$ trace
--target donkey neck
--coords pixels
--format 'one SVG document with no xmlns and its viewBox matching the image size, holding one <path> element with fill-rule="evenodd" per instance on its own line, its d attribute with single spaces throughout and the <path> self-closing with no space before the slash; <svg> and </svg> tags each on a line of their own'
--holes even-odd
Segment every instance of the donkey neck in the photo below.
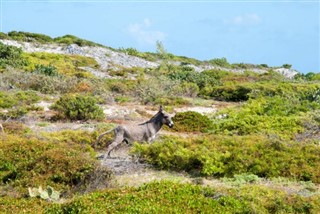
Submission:
<svg viewBox="0 0 320 214">
<path fill-rule="evenodd" d="M 156 117 L 155 120 L 151 122 L 147 123 L 147 125 L 152 127 L 155 131 L 156 133 L 162 128 L 163 124 L 161 121 L 161 119 L 158 119 L 158 121 Z"/>
</svg>

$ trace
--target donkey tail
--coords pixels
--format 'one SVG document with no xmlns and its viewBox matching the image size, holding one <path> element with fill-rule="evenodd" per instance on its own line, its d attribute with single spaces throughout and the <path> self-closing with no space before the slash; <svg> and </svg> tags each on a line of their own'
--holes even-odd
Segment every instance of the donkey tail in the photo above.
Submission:
<svg viewBox="0 0 320 214">
<path fill-rule="evenodd" d="M 99 143 L 103 136 L 115 130 L 113 129 L 110 130 L 103 133 L 98 136 L 97 140 L 94 145 L 94 148 L 96 148 L 96 145 Z"/>
</svg>

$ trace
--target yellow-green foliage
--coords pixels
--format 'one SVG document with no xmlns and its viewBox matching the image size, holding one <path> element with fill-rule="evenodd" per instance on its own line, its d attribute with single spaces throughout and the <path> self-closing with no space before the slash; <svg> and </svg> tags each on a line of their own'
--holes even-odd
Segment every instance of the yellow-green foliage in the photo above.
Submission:
<svg viewBox="0 0 320 214">
<path fill-rule="evenodd" d="M 50 206 L 49 202 L 35 198 L 19 198 L 7 196 L 1 196 L 0 205 L 0 212 L 3 213 L 23 213 L 21 212 L 28 213 L 43 213 L 46 207 Z"/>
<path fill-rule="evenodd" d="M 40 109 L 31 104 L 37 103 L 36 102 L 41 98 L 33 91 L 17 91 L 1 92 L 0 90 L 0 109 L 2 108 L 6 108 L 9 110 L 1 112 L 0 113 L 0 118 L 6 119 L 10 118 L 12 119 L 19 118 L 26 114 L 30 111 L 34 110 L 38 110 Z"/>
<path fill-rule="evenodd" d="M 218 113 L 225 116 L 221 118 L 217 117 L 214 121 L 213 130 L 216 133 L 235 134 L 242 135 L 258 133 L 267 134 L 275 134 L 286 138 L 293 139 L 298 132 L 303 132 L 304 129 L 302 121 L 308 118 L 307 112 L 320 109 L 320 103 L 316 101 L 302 100 L 296 97 L 287 98 L 285 97 L 276 96 L 272 97 L 262 97 L 249 101 L 241 107 L 230 109 Z"/>
<path fill-rule="evenodd" d="M 9 39 L 18 40 L 16 41 L 31 42 L 48 43 L 52 42 L 52 38 L 49 36 L 42 34 L 40 34 L 27 32 L 18 31 L 20 32 L 14 31 L 12 31 L 7 34 L 8 39 Z"/>
<path fill-rule="evenodd" d="M 40 139 L 32 137 L 25 138 L 9 134 L 0 136 L 0 181 L 1 185 L 8 184 L 16 187 L 19 192 L 25 192 L 27 187 L 32 187 L 45 186 L 49 185 L 60 191 L 67 190 L 85 180 L 86 176 L 94 171 L 96 162 L 90 155 L 91 147 L 87 145 L 83 145 L 73 142 L 55 142 L 51 139 Z"/>
<path fill-rule="evenodd" d="M 73 35 L 64 35 L 66 36 L 58 37 L 54 38 L 54 42 L 70 45 L 71 44 L 76 44 L 80 46 L 101 46 L 100 44 L 94 43 L 94 42 L 79 38 Z"/>
<path fill-rule="evenodd" d="M 0 91 L 0 108 L 10 108 L 25 105 L 29 105 L 39 101 L 40 97 L 33 91 L 15 91 L 5 92 Z"/>
<path fill-rule="evenodd" d="M 79 67 L 99 67 L 98 63 L 93 59 L 92 58 L 76 55 L 67 55 L 50 53 L 36 52 L 34 53 L 23 53 L 24 58 L 29 62 L 27 66 L 26 65 L 25 70 L 29 71 L 33 71 L 36 69 L 36 65 L 54 66 L 58 71 L 61 74 L 78 76 L 79 77 L 92 77 L 92 74 L 88 73 Z"/>
<path fill-rule="evenodd" d="M 98 145 L 95 144 L 98 137 L 101 133 L 111 129 L 114 128 L 114 124 L 102 124 L 94 129 L 96 130 L 92 132 L 79 130 L 65 130 L 57 132 L 43 133 L 42 132 L 41 136 L 53 142 L 70 144 L 75 143 L 83 146 L 88 148 L 93 147 L 96 149 L 106 149 L 108 143 L 113 139 L 113 132 L 108 135 L 107 135 L 100 141 Z M 93 154 L 93 149 L 89 151 Z"/>
<path fill-rule="evenodd" d="M 197 112 L 189 111 L 185 112 L 179 112 L 171 119 L 173 120 L 175 125 L 174 124 L 173 130 L 180 132 L 206 132 L 212 128 L 212 122 L 208 117 Z"/>
<path fill-rule="evenodd" d="M 27 126 L 20 122 L 14 121 L 8 121 L 10 122 L 6 122 L 2 123 L 3 126 L 5 130 L 5 133 L 20 135 L 22 135 L 30 132 L 30 128 L 27 127 Z"/>
<path fill-rule="evenodd" d="M 0 209 L 4 211 L 24 212 L 51 213 L 151 213 L 249 213 L 320 213 L 320 197 L 317 195 L 306 197 L 293 194 L 288 195 L 286 192 L 279 190 L 274 190 L 256 185 L 245 185 L 239 188 L 233 188 L 227 189 L 222 187 L 216 188 L 202 187 L 197 185 L 187 184 L 182 184 L 165 181 L 146 184 L 140 187 L 134 188 L 111 189 L 107 190 L 93 192 L 82 196 L 77 196 L 62 203 L 54 204 L 46 202 L 40 199 L 15 199 L 4 196 L 0 202 Z"/>
<path fill-rule="evenodd" d="M 282 141 L 277 138 L 267 138 L 263 136 L 257 136 L 253 135 L 247 136 L 229 136 L 218 135 L 214 136 L 200 137 L 188 139 L 169 137 L 149 145 L 136 144 L 133 150 L 134 153 L 140 154 L 142 159 L 162 169 L 170 169 L 183 170 L 195 173 L 199 172 L 204 175 L 221 176 L 231 177 L 236 174 L 246 173 L 248 172 L 263 177 L 276 177 L 281 176 L 295 179 L 320 183 L 320 149 L 317 145 L 305 143 L 299 143 Z"/>
<path fill-rule="evenodd" d="M 1 71 L 7 67 L 9 66 L 16 67 L 21 67 L 25 65 L 26 65 L 27 61 L 22 57 L 22 50 L 23 49 L 12 46 L 6 45 L 1 42 L 0 43 L 0 71 Z"/>
<path fill-rule="evenodd" d="M 74 143 L 82 145 L 91 145 L 91 143 L 95 141 L 96 137 L 97 137 L 95 132 L 91 132 L 80 130 L 61 130 L 63 131 L 55 132 L 42 133 L 42 136 L 48 138 L 53 142 L 59 143 L 65 143 L 70 144 Z"/>
<path fill-rule="evenodd" d="M 19 31 L 12 31 L 7 34 L 2 33 L 0 34 L 0 38 L 17 40 L 18 41 L 28 42 L 49 43 L 58 43 L 70 45 L 71 44 L 76 44 L 80 46 L 101 46 L 100 44 L 94 43 L 94 42 L 79 38 L 73 35 L 67 35 L 60 37 L 52 38 L 49 36 L 42 34 L 34 33 Z"/>
</svg>

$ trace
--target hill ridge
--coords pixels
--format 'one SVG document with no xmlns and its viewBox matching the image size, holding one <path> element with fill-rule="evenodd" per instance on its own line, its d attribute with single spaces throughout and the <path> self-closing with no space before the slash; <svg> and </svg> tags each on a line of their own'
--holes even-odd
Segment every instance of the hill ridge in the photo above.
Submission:
<svg viewBox="0 0 320 214">
<path fill-rule="evenodd" d="M 111 69 L 117 70 L 123 68 L 129 68 L 138 67 L 146 69 L 158 67 L 162 61 L 158 60 L 154 62 L 144 59 L 140 57 L 131 55 L 124 52 L 114 50 L 110 48 L 103 46 L 97 46 L 89 45 L 80 46 L 76 44 L 43 43 L 29 42 L 19 41 L 10 39 L 0 39 L 3 44 L 17 47 L 21 48 L 24 52 L 44 52 L 61 54 L 72 55 L 79 55 L 93 58 L 99 63 L 100 67 L 99 71 L 94 71 L 91 69 L 84 68 L 88 71 L 99 77 L 108 77 L 108 73 L 102 72 Z M 197 65 L 189 63 L 185 64 L 184 66 L 190 67 L 197 72 L 201 72 L 205 70 L 210 70 L 214 69 L 219 70 L 224 70 L 229 72 L 242 73 L 248 70 L 260 74 L 268 72 L 271 69 L 281 74 L 285 77 L 291 79 L 298 73 L 296 70 L 288 68 L 280 67 L 269 68 L 269 67 L 263 68 L 265 67 L 241 68 L 227 68 L 219 66 L 214 65 L 210 65 L 209 63 L 204 62 L 200 65 Z M 170 59 L 169 64 L 178 65 L 184 64 L 183 62 L 171 60 Z"/>
</svg>

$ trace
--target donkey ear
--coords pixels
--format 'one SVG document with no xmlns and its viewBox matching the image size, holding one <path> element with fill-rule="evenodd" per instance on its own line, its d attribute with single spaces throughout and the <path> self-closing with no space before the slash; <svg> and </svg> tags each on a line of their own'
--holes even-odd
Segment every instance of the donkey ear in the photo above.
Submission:
<svg viewBox="0 0 320 214">
<path fill-rule="evenodd" d="M 163 110 L 162 104 L 161 106 L 160 104 L 159 112 L 162 112 Z"/>
</svg>

